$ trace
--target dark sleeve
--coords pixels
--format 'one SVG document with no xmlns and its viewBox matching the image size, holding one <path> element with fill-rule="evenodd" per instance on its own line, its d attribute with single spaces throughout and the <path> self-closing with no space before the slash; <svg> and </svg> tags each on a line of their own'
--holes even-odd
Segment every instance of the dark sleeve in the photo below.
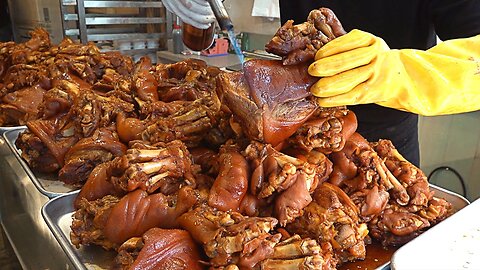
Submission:
<svg viewBox="0 0 480 270">
<path fill-rule="evenodd" d="M 437 34 L 441 40 L 470 37 L 480 34 L 480 0 L 432 0 L 431 3 L 432 21 L 434 25 Z"/>
<path fill-rule="evenodd" d="M 295 25 L 306 21 L 307 18 L 310 11 L 321 7 L 321 1 L 309 0 L 300 0 L 296 1 L 288 0 L 279 0 L 280 12 L 281 22 L 282 26 L 286 21 L 291 19 L 295 21 Z"/>
<path fill-rule="evenodd" d="M 5 23 L 6 25 L 9 21 L 8 7 L 7 2 L 6 0 L 0 0 L 0 27 L 4 26 Z"/>
</svg>

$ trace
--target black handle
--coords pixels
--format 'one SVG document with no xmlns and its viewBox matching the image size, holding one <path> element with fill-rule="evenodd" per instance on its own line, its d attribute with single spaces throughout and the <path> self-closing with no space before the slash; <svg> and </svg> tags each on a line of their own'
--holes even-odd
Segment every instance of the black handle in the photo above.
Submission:
<svg viewBox="0 0 480 270">
<path fill-rule="evenodd" d="M 221 29 L 227 31 L 229 31 L 233 29 L 233 24 L 223 4 L 220 0 L 207 0 L 210 5 L 215 16 Z"/>
</svg>

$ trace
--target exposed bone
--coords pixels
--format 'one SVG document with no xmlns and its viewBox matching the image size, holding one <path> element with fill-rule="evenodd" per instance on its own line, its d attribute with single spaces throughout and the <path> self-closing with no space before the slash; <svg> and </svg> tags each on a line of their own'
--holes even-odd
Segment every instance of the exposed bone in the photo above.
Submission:
<svg viewBox="0 0 480 270">
<path fill-rule="evenodd" d="M 390 151 L 391 155 L 401 161 L 408 162 L 398 151 L 396 148 L 391 148 Z"/>
<path fill-rule="evenodd" d="M 277 174 L 272 173 L 272 174 L 268 176 L 268 185 L 262 188 L 261 192 L 259 194 L 259 198 L 265 198 L 270 196 L 276 191 L 281 191 L 286 189 L 290 187 L 294 182 L 297 169 L 293 164 L 289 163 L 284 163 L 283 167 L 280 167 L 281 171 Z"/>
<path fill-rule="evenodd" d="M 238 243 L 240 239 L 229 238 L 227 242 L 218 243 L 217 248 L 224 247 L 223 250 L 233 252 L 242 251 L 242 255 L 236 265 L 231 265 L 223 267 L 218 267 L 213 269 L 238 269 L 238 267 L 252 269 L 322 269 L 324 261 L 321 255 L 321 248 L 315 240 L 307 239 L 303 239 L 299 236 L 295 235 L 279 243 L 277 243 L 282 234 L 271 235 L 263 234 L 254 237 L 250 240 L 246 242 L 244 237 L 243 245 Z M 270 254 L 262 253 L 258 254 L 254 252 L 263 245 L 268 245 L 272 250 Z M 263 257 L 265 257 L 258 265 L 257 261 Z"/>
<path fill-rule="evenodd" d="M 344 203 L 358 215 L 360 214 L 360 210 L 358 208 L 347 194 L 342 190 L 338 187 L 332 184 L 326 182 L 321 185 L 333 191 L 338 196 L 343 199 Z"/>
<path fill-rule="evenodd" d="M 388 169 L 385 167 L 384 162 L 380 159 L 376 153 L 372 152 L 371 152 L 375 167 L 382 181 L 380 182 L 384 185 L 385 189 L 385 190 L 389 190 L 395 187 L 391 180 L 388 176 L 387 173 Z M 395 177 L 395 179 L 394 182 L 396 179 Z"/>
<path fill-rule="evenodd" d="M 134 164 L 127 170 L 127 174 L 129 174 L 131 178 L 132 177 L 138 172 L 140 172 L 144 173 L 148 175 L 158 172 L 162 170 L 167 170 L 171 169 L 174 170 L 175 166 L 175 158 L 171 157 L 152 162 L 138 163 Z"/>
<path fill-rule="evenodd" d="M 385 172 L 386 172 L 388 179 L 393 186 L 394 194 L 393 192 L 393 197 L 395 197 L 397 202 L 401 205 L 406 205 L 409 203 L 410 197 L 407 192 L 405 188 L 388 169 L 385 164 L 386 163 L 382 162 L 381 165 Z"/>
<path fill-rule="evenodd" d="M 263 145 L 259 143 L 252 143 L 247 147 L 246 152 L 250 159 L 256 160 L 257 168 L 262 171 L 255 171 L 253 179 L 255 179 L 255 190 L 259 184 L 260 186 L 259 198 L 266 198 L 270 196 L 275 192 L 281 192 L 291 187 L 295 182 L 297 178 L 297 174 L 300 170 L 308 176 L 307 178 L 315 177 L 316 170 L 316 166 L 314 165 L 294 157 L 279 152 L 270 145 Z M 263 181 L 265 179 L 269 182 Z"/>
<path fill-rule="evenodd" d="M 144 243 L 142 237 L 132 237 L 121 245 L 118 249 L 119 250 L 136 250 L 138 251 L 142 249 L 144 245 Z"/>
<path fill-rule="evenodd" d="M 193 237 L 197 242 L 202 243 L 206 255 L 211 258 L 210 263 L 215 267 L 226 266 L 230 264 L 235 264 L 250 269 L 261 260 L 263 260 L 264 252 L 270 253 L 271 246 L 277 243 L 280 238 L 280 234 L 273 236 L 269 233 L 277 225 L 277 219 L 270 217 L 246 217 L 236 212 L 225 212 L 209 207 L 205 204 L 188 212 L 180 217 L 179 221 L 183 228 L 189 230 Z"/>
<path fill-rule="evenodd" d="M 188 122 L 187 121 L 185 125 L 179 125 L 177 128 L 178 132 L 180 132 L 184 134 L 192 134 L 196 132 L 200 132 L 204 130 L 208 127 L 212 127 L 210 118 L 202 117 L 197 120 L 192 122 Z"/>
<path fill-rule="evenodd" d="M 278 219 L 281 226 L 284 226 L 303 214 L 303 209 L 312 201 L 311 192 L 313 184 L 316 188 L 317 183 L 312 182 L 316 182 L 314 177 L 310 177 L 303 173 L 298 173 L 295 178 L 295 182 L 289 188 L 278 195 L 275 202 L 275 214 Z"/>
<path fill-rule="evenodd" d="M 205 109 L 201 107 L 197 107 L 189 111 L 185 114 L 179 115 L 175 117 L 174 116 L 174 120 L 177 124 L 182 125 L 186 123 L 195 121 L 204 117 L 207 115 Z"/>
<path fill-rule="evenodd" d="M 255 267 L 257 270 L 259 267 L 259 262 L 263 261 L 269 257 L 273 252 L 274 246 L 279 242 L 281 238 L 281 234 L 277 234 L 273 235 L 269 234 L 265 234 L 246 243 L 242 252 L 239 258 L 238 265 L 244 268 L 251 269 Z"/>
<path fill-rule="evenodd" d="M 168 171 L 165 172 L 160 174 L 159 174 L 149 178 L 148 183 L 149 186 L 153 186 L 154 185 L 161 180 L 173 174 Z"/>
<path fill-rule="evenodd" d="M 275 153 L 273 151 L 277 152 L 269 145 L 267 147 L 267 152 L 272 152 L 274 153 L 272 153 L 279 165 L 283 167 L 284 166 L 288 164 L 292 164 L 294 166 L 299 166 L 303 165 L 304 162 L 294 157 L 288 156 L 289 155 L 279 154 L 275 155 Z"/>
<path fill-rule="evenodd" d="M 295 235 L 285 240 L 276 245 L 274 249 L 274 253 L 271 258 L 274 259 L 297 257 L 305 255 L 313 255 L 320 254 L 321 250 L 320 246 L 318 244 L 316 240 L 310 239 L 302 239 L 299 235 Z"/>
<path fill-rule="evenodd" d="M 128 150 L 127 151 L 127 159 L 131 161 L 138 162 L 142 162 L 149 161 L 156 158 L 160 158 L 165 156 L 169 154 L 167 149 L 159 149 L 155 150 L 145 149 L 130 149 Z M 179 151 L 180 154 L 183 151 Z"/>
<path fill-rule="evenodd" d="M 280 269 L 285 270 L 321 270 L 323 265 L 324 261 L 321 255 L 314 255 L 296 259 L 267 259 L 261 263 L 261 270 L 276 270 Z"/>
</svg>

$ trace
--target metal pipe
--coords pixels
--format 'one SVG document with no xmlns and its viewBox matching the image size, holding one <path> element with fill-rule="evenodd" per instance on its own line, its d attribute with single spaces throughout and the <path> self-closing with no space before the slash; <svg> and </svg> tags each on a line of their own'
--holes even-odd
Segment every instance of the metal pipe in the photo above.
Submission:
<svg viewBox="0 0 480 270">
<path fill-rule="evenodd" d="M 221 0 L 207 0 L 210 5 L 215 16 L 221 29 L 225 31 L 229 31 L 233 29 L 233 24 Z"/>
</svg>

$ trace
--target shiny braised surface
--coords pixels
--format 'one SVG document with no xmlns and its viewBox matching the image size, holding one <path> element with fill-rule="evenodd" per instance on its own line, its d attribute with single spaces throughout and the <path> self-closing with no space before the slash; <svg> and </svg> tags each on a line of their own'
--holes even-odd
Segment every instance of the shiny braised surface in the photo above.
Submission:
<svg viewBox="0 0 480 270">
<path fill-rule="evenodd" d="M 277 55 L 281 56 L 284 65 L 295 65 L 301 63 L 309 62 L 313 61 L 315 54 L 319 48 L 333 39 L 346 33 L 333 11 L 327 8 L 319 8 L 310 12 L 306 22 L 295 24 L 293 20 L 288 20 L 282 27 L 278 29 L 275 35 L 272 39 L 266 46 L 266 51 Z"/>
<path fill-rule="evenodd" d="M 200 262 L 200 253 L 198 247 L 193 241 L 190 235 L 185 230 L 167 230 L 156 228 L 152 228 L 145 233 L 141 238 L 133 238 L 122 245 L 119 249 L 119 255 L 117 258 L 118 269 L 142 270 L 145 269 L 180 269 L 199 270 L 203 268 Z M 138 253 L 138 257 L 134 258 L 128 257 L 133 248 Z M 128 265 L 133 258 L 134 260 L 133 264 Z M 121 267 L 125 263 L 125 268 Z"/>
<path fill-rule="evenodd" d="M 269 60 L 250 60 L 245 63 L 243 72 L 224 73 L 219 76 L 218 81 L 220 85 L 219 90 L 227 104 L 244 128 L 244 131 L 249 138 L 264 141 L 271 144 L 276 145 L 290 136 L 306 121 L 316 108 L 316 104 L 308 98 L 311 94 L 308 89 L 315 82 L 314 78 L 305 73 L 306 66 L 302 65 L 294 66 L 283 66 L 281 61 Z"/>
<path fill-rule="evenodd" d="M 104 250 L 99 247 L 94 247 L 78 249 L 74 248 L 68 239 L 70 231 L 71 215 L 74 212 L 73 203 L 76 193 L 63 196 L 54 201 L 52 201 L 46 205 L 46 210 L 47 222 L 51 227 L 55 229 L 54 232 L 62 245 L 67 251 L 68 258 L 73 262 L 76 269 L 83 269 L 83 261 L 94 267 L 108 269 L 114 257 L 114 252 L 109 252 Z M 444 198 L 453 204 L 455 211 L 457 211 L 469 204 L 463 197 L 433 185 L 430 188 L 434 191 L 436 196 Z M 384 253 L 380 256 L 371 258 L 367 253 L 366 262 L 373 260 L 373 264 L 369 266 L 362 265 L 366 267 L 375 267 L 372 265 L 387 263 L 387 268 L 391 257 Z M 365 268 L 357 268 L 355 262 L 351 263 L 346 263 L 346 268 L 352 270 Z M 382 247 L 374 242 L 371 247 L 378 247 L 382 251 Z M 53 244 L 57 245 L 56 240 L 52 238 Z M 370 245 L 368 245 L 366 250 L 370 250 Z M 66 215 L 67 219 L 62 219 Z M 361 266 L 363 261 L 359 261 Z M 378 262 L 374 261 L 378 258 Z M 54 267 L 50 264 L 50 268 Z M 389 251 L 394 251 L 389 248 Z"/>
<path fill-rule="evenodd" d="M 366 270 L 373 270 L 377 269 L 381 266 L 388 264 L 393 254 L 399 247 L 383 247 L 379 242 L 374 242 L 367 246 L 367 254 L 366 259 L 353 262 L 348 262 L 338 267 L 338 270 L 355 270 L 359 269 Z"/>
<path fill-rule="evenodd" d="M 333 269 L 345 262 L 365 259 L 368 239 L 373 238 L 385 245 L 400 245 L 451 214 L 451 203 L 433 196 L 423 172 L 403 158 L 389 141 L 368 142 L 356 132 L 356 118 L 344 106 L 328 109 L 318 108 L 308 89 L 312 82 L 306 71 L 306 64 L 284 66 L 280 61 L 253 60 L 246 63 L 244 72 L 229 73 L 207 66 L 203 61 L 189 60 L 167 65 L 153 65 L 145 58 L 133 65 L 128 59 L 100 53 L 94 46 L 75 44 L 66 39 L 53 58 L 44 53 L 33 59 L 41 64 L 50 63 L 47 74 L 39 68 L 12 69 L 36 76 L 26 76 L 15 82 L 10 71 L 8 89 L 17 90 L 25 83 L 33 85 L 39 80 L 52 83 L 39 110 L 38 118 L 27 122 L 28 129 L 19 136 L 16 144 L 22 151 L 23 158 L 36 170 L 57 171 L 70 180 L 84 186 L 77 199 L 71 227 L 71 241 L 78 247 L 96 245 L 118 253 L 117 260 L 128 266 L 135 264 L 142 250 L 140 238 L 152 228 L 187 230 L 204 256 L 205 266 L 214 269 L 274 269 L 278 268 L 305 269 Z M 172 259 L 181 254 L 181 250 L 158 254 Z M 128 130 L 131 122 L 141 123 L 136 130 Z M 36 51 L 25 50 L 25 56 L 38 55 Z M 203 148 L 209 149 L 213 154 L 199 152 Z"/>
</svg>

